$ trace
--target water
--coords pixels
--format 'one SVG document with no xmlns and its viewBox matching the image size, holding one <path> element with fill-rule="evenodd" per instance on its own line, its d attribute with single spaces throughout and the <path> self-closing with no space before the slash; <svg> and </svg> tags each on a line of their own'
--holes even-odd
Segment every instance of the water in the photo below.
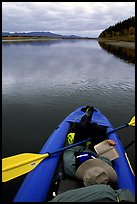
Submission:
<svg viewBox="0 0 137 204">
<path fill-rule="evenodd" d="M 94 40 L 53 40 L 42 42 L 29 42 L 3 43 L 2 46 L 2 157 L 5 157 L 25 152 L 39 153 L 45 142 L 51 133 L 66 116 L 75 109 L 80 106 L 87 105 L 95 106 L 108 117 L 115 128 L 128 122 L 135 113 L 135 67 L 134 63 L 130 63 L 112 54 L 107 52 Z M 24 177 L 22 176 L 3 184 L 3 201 L 11 201 L 16 193 Z M 124 146 L 127 145 L 135 139 L 135 133 L 134 128 L 129 127 L 118 132 Z M 133 143 L 127 150 L 133 169 L 135 165 L 135 146 Z"/>
</svg>

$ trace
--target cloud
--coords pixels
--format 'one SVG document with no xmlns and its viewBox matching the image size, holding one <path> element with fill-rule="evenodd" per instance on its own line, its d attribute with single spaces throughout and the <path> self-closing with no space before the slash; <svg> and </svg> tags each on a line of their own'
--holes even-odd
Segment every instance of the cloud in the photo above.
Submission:
<svg viewBox="0 0 137 204">
<path fill-rule="evenodd" d="M 73 34 L 84 35 L 93 37 L 97 37 L 100 33 L 102 31 L 111 25 L 128 18 L 131 16 L 135 16 L 135 2 L 2 2 L 2 30 L 5 31 L 15 32 L 32 31 L 49 31 L 62 34 Z"/>
</svg>

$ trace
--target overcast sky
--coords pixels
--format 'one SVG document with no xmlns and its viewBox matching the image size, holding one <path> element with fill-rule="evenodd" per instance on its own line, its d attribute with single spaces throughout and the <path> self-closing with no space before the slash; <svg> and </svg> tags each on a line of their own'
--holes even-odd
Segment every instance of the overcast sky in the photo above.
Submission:
<svg viewBox="0 0 137 204">
<path fill-rule="evenodd" d="M 98 37 L 101 32 L 105 29 L 112 25 L 116 24 L 117 22 L 125 20 L 132 16 L 135 16 L 135 2 L 2 2 L 2 31 L 15 32 L 41 31 L 48 31 L 53 32 L 59 34 L 72 34 L 81 36 Z"/>
</svg>

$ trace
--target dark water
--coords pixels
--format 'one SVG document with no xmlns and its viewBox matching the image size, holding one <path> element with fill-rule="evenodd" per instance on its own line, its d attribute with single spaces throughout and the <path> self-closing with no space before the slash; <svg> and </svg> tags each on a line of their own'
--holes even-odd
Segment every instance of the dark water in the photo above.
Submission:
<svg viewBox="0 0 137 204">
<path fill-rule="evenodd" d="M 88 105 L 94 106 L 101 110 L 108 118 L 114 127 L 127 123 L 135 113 L 135 64 L 122 59 L 112 53 L 107 52 L 94 40 L 77 40 L 57 41 L 56 40 L 44 42 L 28 42 L 2 43 L 2 157 L 5 157 L 25 152 L 39 153 L 48 137 L 61 121 L 71 112 L 79 106 Z M 3 184 L 3 202 L 12 200 L 24 177 L 22 176 Z M 119 135 L 125 147 L 127 145 L 135 139 L 135 129 L 130 127 L 119 131 Z M 135 164 L 135 144 L 132 144 L 127 150 L 133 169 Z"/>
</svg>

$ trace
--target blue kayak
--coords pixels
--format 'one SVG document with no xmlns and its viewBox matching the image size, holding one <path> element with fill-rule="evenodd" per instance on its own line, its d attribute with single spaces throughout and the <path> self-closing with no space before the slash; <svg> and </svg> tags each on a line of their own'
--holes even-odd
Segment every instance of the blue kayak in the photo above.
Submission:
<svg viewBox="0 0 137 204">
<path fill-rule="evenodd" d="M 40 154 L 50 153 L 49 157 L 44 159 L 38 166 L 29 173 L 27 175 L 17 193 L 13 201 L 14 202 L 44 202 L 49 200 L 51 192 L 55 187 L 53 184 L 53 177 L 56 181 L 58 174 L 58 167 L 62 154 L 65 150 L 64 147 L 66 139 L 71 123 L 75 122 L 79 123 L 81 119 L 85 113 L 83 110 L 87 107 L 82 106 L 75 110 L 62 121 L 49 137 L 40 152 Z M 107 132 L 111 132 L 113 133 L 108 134 L 108 139 L 113 139 L 116 143 L 115 148 L 120 156 L 117 159 L 113 160 L 113 164 L 114 168 L 117 173 L 118 181 L 117 183 L 118 189 L 127 189 L 134 193 L 135 193 L 135 176 L 133 171 L 126 153 L 120 139 L 115 131 L 113 132 L 113 127 L 107 118 L 95 107 L 91 119 L 90 123 L 96 123 L 101 126 L 107 126 Z"/>
</svg>

